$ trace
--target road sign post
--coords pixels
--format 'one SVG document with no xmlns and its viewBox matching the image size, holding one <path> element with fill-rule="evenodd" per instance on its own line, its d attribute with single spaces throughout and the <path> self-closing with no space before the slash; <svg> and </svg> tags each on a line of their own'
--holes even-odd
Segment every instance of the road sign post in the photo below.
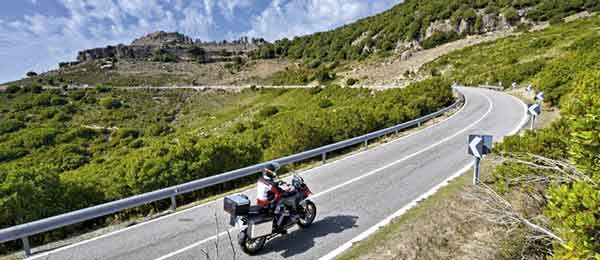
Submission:
<svg viewBox="0 0 600 260">
<path fill-rule="evenodd" d="M 484 154 L 485 155 L 491 153 L 492 147 L 493 137 L 490 135 L 470 135 L 468 141 L 468 154 L 473 155 L 475 158 L 474 170 L 473 181 L 473 185 L 478 185 L 480 182 L 480 162 Z"/>
<path fill-rule="evenodd" d="M 537 117 L 541 114 L 541 105 L 536 103 L 537 104 L 533 104 L 528 107 L 528 112 L 531 116 L 531 124 L 530 128 L 532 131 L 535 127 L 535 121 Z"/>
<path fill-rule="evenodd" d="M 480 160 L 482 160 L 478 157 L 475 157 L 474 171 L 473 180 L 473 185 L 479 185 L 480 181 Z"/>
</svg>

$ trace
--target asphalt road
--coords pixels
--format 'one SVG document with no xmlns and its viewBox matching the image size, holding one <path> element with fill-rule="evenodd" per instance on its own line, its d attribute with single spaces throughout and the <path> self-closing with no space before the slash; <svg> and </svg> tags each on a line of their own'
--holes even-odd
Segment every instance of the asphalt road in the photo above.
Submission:
<svg viewBox="0 0 600 260">
<path fill-rule="evenodd" d="M 526 118 L 524 103 L 506 94 L 490 90 L 471 88 L 460 88 L 466 98 L 466 104 L 459 112 L 442 122 L 410 135 L 302 173 L 307 183 L 315 193 L 313 200 L 317 204 L 318 215 L 312 227 L 306 230 L 292 229 L 287 236 L 278 237 L 268 242 L 261 255 L 251 257 L 241 254 L 238 245 L 233 244 L 237 259 L 318 259 L 332 252 L 432 189 L 469 165 L 473 158 L 467 154 L 467 135 L 472 134 L 493 134 L 496 141 L 509 134 L 513 134 Z M 222 200 L 205 204 L 93 239 L 33 256 L 34 259 L 205 259 L 205 253 L 209 254 L 211 259 L 217 259 L 216 254 L 218 247 L 219 259 L 233 259 L 233 254 L 226 230 L 230 228 L 227 224 L 229 218 L 222 210 Z M 238 232 L 235 228 L 230 234 L 235 241 Z M 216 218 L 220 224 L 216 228 Z"/>
</svg>

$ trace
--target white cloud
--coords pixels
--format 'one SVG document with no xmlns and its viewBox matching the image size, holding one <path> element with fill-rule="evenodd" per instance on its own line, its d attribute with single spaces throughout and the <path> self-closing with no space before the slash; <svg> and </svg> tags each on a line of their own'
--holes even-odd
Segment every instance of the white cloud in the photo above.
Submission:
<svg viewBox="0 0 600 260">
<path fill-rule="evenodd" d="M 379 0 L 375 1 L 353 0 L 272 0 L 268 3 L 262 1 L 248 0 L 110 0 L 103 1 L 86 0 L 58 0 L 67 12 L 62 15 L 44 15 L 42 11 L 32 15 L 25 15 L 20 19 L 14 20 L 0 19 L 0 82 L 17 79 L 23 76 L 29 70 L 43 71 L 56 68 L 58 62 L 75 59 L 78 50 L 120 43 L 129 43 L 135 38 L 157 30 L 178 31 L 203 40 L 215 40 L 236 38 L 243 35 L 254 37 L 262 37 L 270 40 L 326 30 L 388 8 L 400 0 Z M 257 4 L 266 7 L 247 17 L 249 8 L 255 8 Z"/>
<path fill-rule="evenodd" d="M 264 37 L 270 40 L 307 34 L 319 31 L 324 31 L 369 15 L 372 15 L 401 1 L 397 0 L 383 0 L 375 1 L 353 0 L 301 0 L 289 2 L 282 0 L 274 0 L 261 14 L 252 20 L 252 29 L 247 33 L 254 37 Z"/>
</svg>

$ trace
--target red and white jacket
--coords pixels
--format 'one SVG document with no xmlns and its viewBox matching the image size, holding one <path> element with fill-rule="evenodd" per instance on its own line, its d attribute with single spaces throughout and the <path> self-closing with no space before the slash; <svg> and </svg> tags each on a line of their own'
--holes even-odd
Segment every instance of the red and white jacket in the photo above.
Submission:
<svg viewBox="0 0 600 260">
<path fill-rule="evenodd" d="M 268 206 L 271 201 L 278 201 L 281 195 L 278 188 L 276 183 L 275 183 L 270 179 L 266 179 L 265 177 L 261 177 L 258 179 L 257 186 L 257 205 L 264 206 Z M 274 196 L 270 202 L 269 198 L 269 192 L 271 192 Z"/>
</svg>

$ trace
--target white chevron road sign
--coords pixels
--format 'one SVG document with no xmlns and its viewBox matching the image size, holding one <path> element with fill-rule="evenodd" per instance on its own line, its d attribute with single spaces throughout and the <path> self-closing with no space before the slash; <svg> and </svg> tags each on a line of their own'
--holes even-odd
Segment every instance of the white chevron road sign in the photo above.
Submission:
<svg viewBox="0 0 600 260">
<path fill-rule="evenodd" d="M 468 145 L 468 153 L 478 158 L 482 158 L 483 155 L 488 154 L 491 152 L 492 146 L 492 136 L 490 135 L 471 135 L 469 136 Z"/>
<path fill-rule="evenodd" d="M 543 101 L 544 99 L 544 92 L 540 92 L 535 96 L 535 100 L 538 101 Z"/>
<path fill-rule="evenodd" d="M 532 115 L 537 117 L 538 116 L 541 114 L 541 109 L 539 104 L 533 104 L 528 108 L 528 112 Z"/>
</svg>

